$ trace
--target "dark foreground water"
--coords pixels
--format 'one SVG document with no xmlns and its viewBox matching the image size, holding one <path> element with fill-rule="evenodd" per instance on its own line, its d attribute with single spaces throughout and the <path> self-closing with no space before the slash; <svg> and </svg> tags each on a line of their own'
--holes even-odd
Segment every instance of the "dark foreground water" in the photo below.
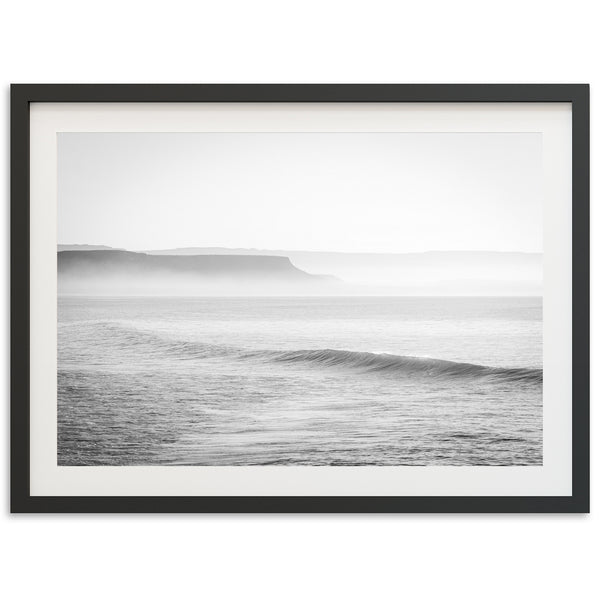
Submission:
<svg viewBox="0 0 600 600">
<path fill-rule="evenodd" d="M 538 298 L 60 298 L 59 303 L 58 348 L 58 464 L 70 465 L 542 465 L 542 299 Z"/>
</svg>

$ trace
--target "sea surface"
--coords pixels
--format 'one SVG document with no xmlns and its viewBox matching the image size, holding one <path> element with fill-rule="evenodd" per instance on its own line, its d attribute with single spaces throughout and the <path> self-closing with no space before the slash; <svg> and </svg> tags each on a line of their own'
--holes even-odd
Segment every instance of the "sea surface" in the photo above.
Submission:
<svg viewBox="0 0 600 600">
<path fill-rule="evenodd" d="M 542 298 L 374 297 L 316 298 L 62 297 L 58 305 L 58 465 L 542 465 Z"/>
</svg>

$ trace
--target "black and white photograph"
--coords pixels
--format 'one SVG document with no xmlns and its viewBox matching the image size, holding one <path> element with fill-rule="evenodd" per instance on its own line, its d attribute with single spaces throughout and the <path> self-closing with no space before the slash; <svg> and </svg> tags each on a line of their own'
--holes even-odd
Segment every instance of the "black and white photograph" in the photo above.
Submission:
<svg viewBox="0 0 600 600">
<path fill-rule="evenodd" d="M 540 133 L 249 132 L 175 133 L 63 133 L 57 135 L 58 178 L 57 261 L 58 276 L 57 457 L 58 466 L 543 466 L 543 139 Z"/>
</svg>

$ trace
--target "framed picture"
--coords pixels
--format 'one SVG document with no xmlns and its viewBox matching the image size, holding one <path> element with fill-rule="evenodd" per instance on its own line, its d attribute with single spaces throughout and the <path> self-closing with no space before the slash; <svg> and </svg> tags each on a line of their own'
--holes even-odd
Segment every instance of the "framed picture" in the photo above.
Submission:
<svg viewBox="0 0 600 600">
<path fill-rule="evenodd" d="M 11 505 L 12 512 L 588 512 L 589 506 L 589 90 L 587 85 L 13 85 L 11 94 L 12 296 Z"/>
</svg>

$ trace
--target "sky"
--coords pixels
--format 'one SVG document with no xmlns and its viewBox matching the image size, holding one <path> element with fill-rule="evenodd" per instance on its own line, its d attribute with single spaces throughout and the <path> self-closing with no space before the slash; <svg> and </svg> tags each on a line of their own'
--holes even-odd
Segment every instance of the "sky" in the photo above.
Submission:
<svg viewBox="0 0 600 600">
<path fill-rule="evenodd" d="M 469 250 L 539 252 L 543 251 L 542 211 L 542 135 L 535 133 L 59 133 L 58 138 L 58 244 L 102 244 L 136 251 L 189 246 L 384 253 Z"/>
</svg>

